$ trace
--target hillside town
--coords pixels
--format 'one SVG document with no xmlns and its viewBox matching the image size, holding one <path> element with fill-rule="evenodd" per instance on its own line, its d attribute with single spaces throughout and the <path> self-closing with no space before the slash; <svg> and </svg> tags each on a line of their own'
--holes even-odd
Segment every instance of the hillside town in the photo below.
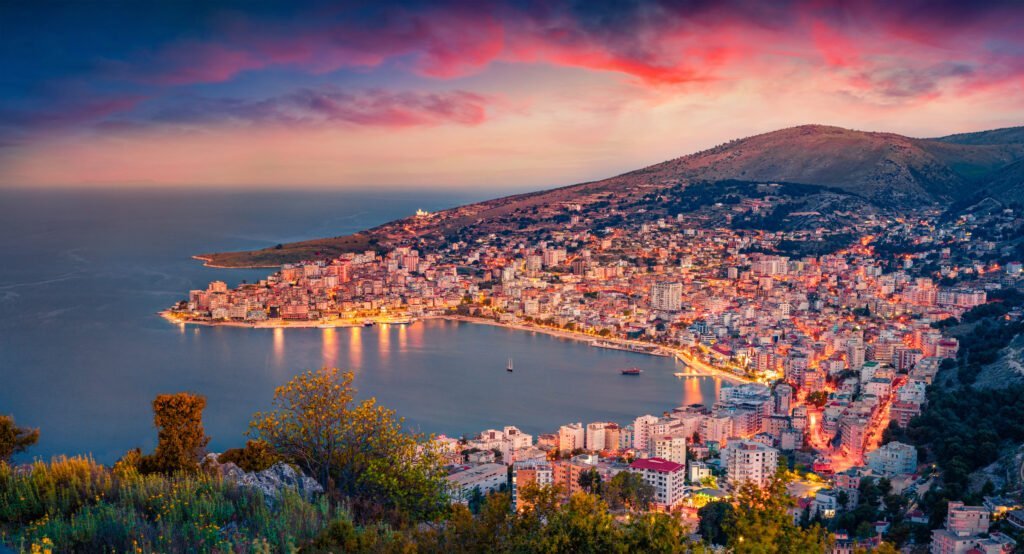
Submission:
<svg viewBox="0 0 1024 554">
<path fill-rule="evenodd" d="M 956 359 L 960 343 L 939 324 L 989 302 L 992 293 L 1017 286 L 1023 275 L 1020 261 L 997 263 L 999 243 L 975 238 L 996 228 L 1020 228 L 1022 215 L 1011 209 L 945 220 L 934 210 L 899 215 L 876 210 L 843 214 L 849 225 L 838 230 L 815 211 L 790 211 L 778 230 L 750 229 L 744 223 L 791 204 L 773 184 L 759 184 L 755 195 L 705 203 L 676 215 L 640 208 L 636 217 L 625 217 L 599 195 L 586 202 L 545 207 L 528 220 L 509 223 L 504 232 L 474 232 L 433 246 L 425 239 L 436 215 L 422 211 L 404 221 L 403 233 L 392 237 L 392 248 L 288 265 L 265 279 L 231 288 L 217 280 L 163 313 L 174 322 L 265 327 L 403 324 L 425 318 L 450 317 L 562 334 L 590 341 L 594 346 L 676 357 L 693 372 L 722 375 L 740 384 L 723 388 L 711 405 L 666 406 L 662 414 L 640 414 L 630 422 L 569 422 L 535 438 L 513 426 L 487 430 L 474 437 L 437 439 L 450 457 L 452 499 L 464 503 L 493 491 L 509 490 L 518 509 L 518 490 L 526 484 L 556 485 L 566 498 L 594 481 L 609 482 L 619 473 L 634 473 L 653 488 L 653 506 L 696 525 L 701 506 L 728 497 L 744 481 L 765 486 L 781 465 L 797 477 L 788 485 L 799 503 L 792 509 L 794 520 L 830 520 L 857 507 L 866 481 L 883 481 L 906 500 L 900 517 L 922 517 L 916 501 L 933 483 L 933 466 L 919 463 L 915 446 L 883 438 L 890 424 L 904 429 L 926 406 L 928 390 L 946 360 Z M 932 553 L 1011 552 L 1015 543 L 1008 535 L 988 532 L 990 519 L 1024 512 L 997 499 L 999 514 L 990 506 L 951 505 L 944 526 L 932 532 Z M 861 529 L 857 542 L 837 529 L 834 553 L 870 545 L 887 531 L 887 521 L 877 521 L 867 537 Z M 1005 316 L 1020 320 L 1019 309 Z"/>
</svg>

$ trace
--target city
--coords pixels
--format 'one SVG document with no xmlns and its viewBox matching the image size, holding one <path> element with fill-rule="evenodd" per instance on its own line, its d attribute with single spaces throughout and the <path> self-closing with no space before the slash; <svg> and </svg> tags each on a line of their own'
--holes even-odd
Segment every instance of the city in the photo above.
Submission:
<svg viewBox="0 0 1024 554">
<path fill-rule="evenodd" d="M 474 495 L 509 490 L 516 505 L 517 489 L 525 483 L 558 486 L 565 499 L 581 490 L 580 475 L 592 471 L 607 483 L 619 472 L 636 472 L 655 488 L 654 509 L 675 513 L 696 528 L 698 508 L 724 497 L 744 480 L 766 486 L 780 463 L 803 470 L 790 488 L 800 501 L 793 515 L 827 520 L 856 507 L 861 479 L 886 479 L 894 492 L 910 498 L 905 513 L 909 515 L 932 470 L 918 463 L 916 447 L 882 438 L 891 423 L 904 429 L 927 403 L 926 393 L 944 361 L 956 360 L 960 343 L 935 325 L 987 303 L 989 292 L 1016 287 L 1024 277 L 1019 260 L 1001 266 L 986 259 L 992 247 L 972 239 L 982 225 L 1019 226 L 1020 215 L 1010 208 L 982 221 L 970 216 L 941 223 L 937 212 L 898 216 L 880 211 L 859 219 L 849 231 L 863 238 L 816 257 L 773 254 L 780 243 L 820 240 L 831 227 L 772 232 L 737 230 L 732 222 L 776 209 L 785 199 L 771 195 L 780 185 L 766 182 L 752 188 L 762 197 L 727 204 L 712 202 L 692 214 L 642 218 L 636 224 L 600 225 L 604 210 L 580 203 L 554 207 L 530 225 L 426 250 L 399 245 L 382 255 L 372 250 L 314 262 L 290 264 L 263 280 L 232 289 L 216 281 L 163 313 L 172 322 L 216 325 L 295 326 L 404 325 L 425 318 L 451 318 L 553 333 L 588 341 L 595 346 L 677 358 L 681 377 L 693 374 L 719 375 L 738 384 L 724 388 L 711 406 L 666 406 L 665 413 L 640 415 L 632 422 L 571 422 L 535 438 L 512 425 L 461 439 L 439 438 L 451 462 L 453 498 L 465 503 Z M 958 552 L 956 544 L 1006 552 L 1016 541 L 975 524 L 968 533 L 936 532 L 933 552 Z M 413 244 L 434 215 L 420 211 L 392 239 Z M 914 253 L 883 254 L 892 243 L 915 245 Z M 707 228 L 707 220 L 723 221 L 724 227 Z M 854 543 L 837 534 L 837 545 Z"/>
<path fill-rule="evenodd" d="M 1018 1 L 738 0 L 377 0 L 13 0 L 0 7 L 0 554 L 109 553 L 157 554 L 1018 554 L 1024 551 L 1024 3 Z"/>
</svg>

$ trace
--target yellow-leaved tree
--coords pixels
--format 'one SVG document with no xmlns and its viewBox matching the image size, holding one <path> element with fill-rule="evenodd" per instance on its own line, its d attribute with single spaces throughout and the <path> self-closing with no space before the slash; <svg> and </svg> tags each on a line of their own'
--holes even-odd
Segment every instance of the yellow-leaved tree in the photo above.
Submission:
<svg viewBox="0 0 1024 554">
<path fill-rule="evenodd" d="M 430 437 L 403 430 L 403 419 L 396 417 L 394 411 L 379 406 L 373 397 L 356 403 L 352 372 L 341 373 L 332 367 L 298 375 L 275 391 L 272 411 L 256 413 L 249 433 L 271 446 L 281 457 L 301 467 L 328 489 L 346 497 L 358 518 L 421 521 L 435 519 L 448 507 L 440 452 Z"/>
</svg>

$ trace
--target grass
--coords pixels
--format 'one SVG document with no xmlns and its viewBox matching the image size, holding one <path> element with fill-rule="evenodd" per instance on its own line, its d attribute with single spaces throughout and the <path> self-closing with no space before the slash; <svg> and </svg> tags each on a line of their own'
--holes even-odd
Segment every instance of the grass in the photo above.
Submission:
<svg viewBox="0 0 1024 554">
<path fill-rule="evenodd" d="M 24 552 L 271 552 L 288 552 L 309 541 L 326 527 L 335 513 L 325 497 L 310 503 L 294 493 L 285 492 L 273 508 L 268 507 L 260 494 L 204 474 L 167 476 L 138 474 L 133 468 L 108 468 L 84 457 L 58 457 L 49 463 L 37 462 L 28 468 L 16 468 L 0 463 L 0 542 Z"/>
</svg>

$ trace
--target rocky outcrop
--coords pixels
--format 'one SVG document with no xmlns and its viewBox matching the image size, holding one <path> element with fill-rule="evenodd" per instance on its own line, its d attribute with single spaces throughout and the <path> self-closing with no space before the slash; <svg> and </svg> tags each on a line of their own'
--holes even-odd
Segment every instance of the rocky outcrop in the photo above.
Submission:
<svg viewBox="0 0 1024 554">
<path fill-rule="evenodd" d="M 265 470 L 257 472 L 246 472 L 233 463 L 229 462 L 222 464 L 218 462 L 216 454 L 210 454 L 203 460 L 203 467 L 209 472 L 219 476 L 225 480 L 236 483 L 239 487 L 252 489 L 261 493 L 268 505 L 273 506 L 284 490 L 292 490 L 296 492 L 306 500 L 312 500 L 324 491 L 323 487 L 314 479 L 302 473 L 286 463 L 280 462 Z"/>
</svg>

